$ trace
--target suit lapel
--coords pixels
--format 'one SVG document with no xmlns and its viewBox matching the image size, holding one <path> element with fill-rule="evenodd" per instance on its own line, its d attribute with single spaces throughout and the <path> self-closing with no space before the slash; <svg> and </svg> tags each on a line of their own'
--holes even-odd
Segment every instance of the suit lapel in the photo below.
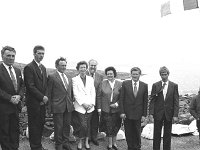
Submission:
<svg viewBox="0 0 200 150">
<path fill-rule="evenodd" d="M 172 89 L 172 85 L 173 86 L 171 82 L 169 80 L 168 85 L 168 87 L 165 99 L 166 100 L 170 94 Z"/>
<path fill-rule="evenodd" d="M 62 87 L 66 90 L 62 80 L 58 72 L 56 70 L 55 76 L 57 79 L 57 80 Z"/>
<path fill-rule="evenodd" d="M 33 60 L 32 62 L 36 71 L 37 74 L 40 79 L 42 80 L 42 75 L 38 66 L 36 62 Z"/>
<path fill-rule="evenodd" d="M 11 79 L 9 74 L 7 70 L 4 66 L 5 65 L 1 64 L 2 72 L 4 77 L 6 81 L 10 82 L 9 85 L 13 85 L 12 86 L 14 90 L 14 86 Z"/>
<path fill-rule="evenodd" d="M 130 88 L 132 97 L 133 97 L 134 100 L 135 98 L 133 91 L 133 88 L 132 81 L 131 79 L 128 83 L 128 87 Z"/>
</svg>

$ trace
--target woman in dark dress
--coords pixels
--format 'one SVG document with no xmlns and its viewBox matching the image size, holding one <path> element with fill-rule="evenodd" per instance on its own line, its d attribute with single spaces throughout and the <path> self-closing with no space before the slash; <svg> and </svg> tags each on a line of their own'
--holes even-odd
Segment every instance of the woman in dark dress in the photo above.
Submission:
<svg viewBox="0 0 200 150">
<path fill-rule="evenodd" d="M 122 121 L 119 114 L 119 103 L 118 105 L 120 89 L 122 85 L 122 82 L 114 78 L 117 76 L 116 69 L 113 67 L 109 67 L 105 69 L 105 73 L 107 77 L 107 79 L 102 81 L 101 85 L 100 85 L 99 93 L 97 93 L 97 103 L 98 111 L 101 116 L 101 120 L 104 120 L 105 127 L 105 131 L 108 138 L 108 144 L 107 149 L 110 150 L 113 148 L 113 149 L 117 150 L 116 139 L 117 134 L 121 126 L 121 121 Z"/>
</svg>

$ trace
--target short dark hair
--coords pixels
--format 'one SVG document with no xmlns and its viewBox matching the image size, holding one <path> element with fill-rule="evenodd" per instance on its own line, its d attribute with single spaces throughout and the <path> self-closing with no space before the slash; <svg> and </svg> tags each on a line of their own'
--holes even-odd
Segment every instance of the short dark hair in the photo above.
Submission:
<svg viewBox="0 0 200 150">
<path fill-rule="evenodd" d="M 3 55 L 6 50 L 10 51 L 14 51 L 12 52 L 16 53 L 15 49 L 13 47 L 9 46 L 4 46 L 6 47 L 3 47 L 1 51 L 1 55 Z"/>
<path fill-rule="evenodd" d="M 86 64 L 84 65 L 86 65 L 86 69 L 88 69 L 88 65 L 86 61 L 81 61 L 77 63 L 76 69 L 79 70 L 80 65 Z"/>
<path fill-rule="evenodd" d="M 33 50 L 34 55 L 36 52 L 37 54 L 37 50 L 45 50 L 43 46 L 39 45 L 36 45 Z"/>
<path fill-rule="evenodd" d="M 133 70 L 134 71 L 139 71 L 140 76 L 141 74 L 142 73 L 140 68 L 138 67 L 133 67 L 130 72 L 131 74 Z"/>
<path fill-rule="evenodd" d="M 170 73 L 168 68 L 164 66 L 162 67 L 160 67 L 159 72 L 160 76 L 162 72 L 167 72 L 168 76 L 169 74 Z"/>
<path fill-rule="evenodd" d="M 57 67 L 58 66 L 60 61 L 65 61 L 67 64 L 67 62 L 66 58 L 62 57 L 58 58 L 55 62 L 55 67 Z"/>
<path fill-rule="evenodd" d="M 114 67 L 110 66 L 111 67 L 107 67 L 105 70 L 105 72 L 106 76 L 108 71 L 113 71 L 114 75 L 115 78 L 117 75 L 116 69 Z"/>
</svg>

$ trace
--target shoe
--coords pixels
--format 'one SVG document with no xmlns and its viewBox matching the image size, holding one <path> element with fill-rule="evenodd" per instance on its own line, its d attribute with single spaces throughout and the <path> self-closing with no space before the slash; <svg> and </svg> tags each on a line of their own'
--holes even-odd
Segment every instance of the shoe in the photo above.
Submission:
<svg viewBox="0 0 200 150">
<path fill-rule="evenodd" d="M 49 150 L 47 149 L 46 149 L 43 147 L 42 146 L 41 150 Z"/>
<path fill-rule="evenodd" d="M 112 145 L 112 147 L 114 150 L 118 150 L 118 147 L 114 145 Z"/>
<path fill-rule="evenodd" d="M 107 146 L 107 150 L 112 150 L 112 147 Z"/>
<path fill-rule="evenodd" d="M 86 150 L 90 150 L 92 148 L 88 147 L 90 148 L 85 147 Z"/>
<path fill-rule="evenodd" d="M 91 140 L 91 141 L 94 145 L 99 146 L 99 142 L 96 140 Z"/>
<path fill-rule="evenodd" d="M 77 145 L 77 150 L 82 150 L 82 148 L 79 148 Z"/>
</svg>

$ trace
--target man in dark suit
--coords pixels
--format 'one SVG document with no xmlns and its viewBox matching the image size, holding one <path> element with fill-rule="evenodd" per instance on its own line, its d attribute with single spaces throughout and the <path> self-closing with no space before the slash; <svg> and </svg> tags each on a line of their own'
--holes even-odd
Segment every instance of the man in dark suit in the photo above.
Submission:
<svg viewBox="0 0 200 150">
<path fill-rule="evenodd" d="M 48 88 L 48 94 L 50 109 L 53 114 L 54 125 L 54 129 L 55 149 L 58 150 L 71 150 L 69 143 L 69 139 L 68 139 L 70 131 L 71 115 L 71 113 L 74 109 L 72 98 L 72 81 L 71 77 L 66 74 L 66 68 L 67 62 L 65 58 L 61 57 L 62 58 L 57 59 L 55 63 L 55 65 L 57 69 L 53 74 L 49 75 Z"/>
<path fill-rule="evenodd" d="M 32 62 L 25 66 L 24 71 L 24 78 L 26 89 L 26 100 L 28 116 L 29 137 L 29 139 L 31 150 L 41 150 L 45 149 L 42 146 L 41 142 L 42 136 L 45 120 L 45 103 L 46 105 L 48 101 L 47 92 L 47 77 L 46 68 L 40 63 L 43 59 L 45 51 L 44 47 L 38 45 L 34 47 L 33 51 L 34 59 Z"/>
<path fill-rule="evenodd" d="M 99 141 L 98 143 L 97 138 L 99 127 L 99 118 L 98 111 L 96 106 L 97 102 L 97 98 L 96 97 L 95 109 L 92 113 L 91 124 L 91 140 L 94 144 L 98 146 L 99 145 Z M 87 73 L 87 75 L 89 75 L 93 77 L 94 79 L 94 84 L 96 92 L 97 93 L 99 89 L 100 84 L 102 81 L 104 77 L 100 74 L 96 72 L 98 63 L 96 60 L 92 59 L 88 62 L 89 65 L 89 69 Z"/>
<path fill-rule="evenodd" d="M 147 118 L 145 118 L 147 114 L 148 92 L 148 86 L 145 82 L 139 81 L 140 75 L 141 77 L 141 72 L 140 68 L 136 67 L 132 67 L 131 72 L 132 80 L 127 80 L 122 83 L 122 86 L 120 96 L 119 105 L 121 113 L 120 117 L 124 120 L 125 134 L 128 147 L 128 150 L 140 150 L 141 148 L 141 122 L 142 122 Z"/>
<path fill-rule="evenodd" d="M 171 140 L 172 120 L 177 123 L 178 119 L 179 105 L 179 100 L 178 85 L 168 80 L 169 72 L 168 68 L 164 67 L 161 67 L 159 71 L 162 81 L 157 82 L 153 84 L 151 94 L 151 98 L 149 111 L 150 119 L 155 122 L 154 123 L 154 133 L 153 146 L 153 150 L 160 150 L 161 136 L 161 132 L 163 124 L 164 124 L 163 146 L 163 150 L 170 150 L 171 148 Z"/>
<path fill-rule="evenodd" d="M 20 69 L 17 68 L 13 66 L 15 59 L 16 52 L 15 49 L 9 46 L 5 46 L 1 51 L 1 55 L 2 57 L 3 63 L 0 64 L 0 137 L 1 141 L 0 142 L 2 149 L 3 150 L 18 150 L 19 144 L 19 120 L 18 116 L 20 105 L 20 101 L 23 97 L 24 93 L 24 88 L 23 81 Z"/>
</svg>

